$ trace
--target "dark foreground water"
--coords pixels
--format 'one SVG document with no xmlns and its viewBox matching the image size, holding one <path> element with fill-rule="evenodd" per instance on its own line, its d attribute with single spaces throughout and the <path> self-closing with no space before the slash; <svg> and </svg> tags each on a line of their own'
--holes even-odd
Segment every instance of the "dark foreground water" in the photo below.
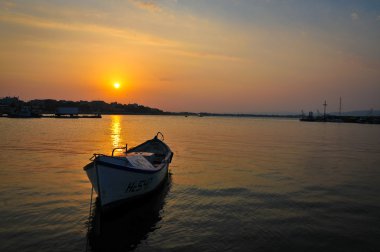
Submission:
<svg viewBox="0 0 380 252">
<path fill-rule="evenodd" d="M 319 123 L 307 123 L 294 120 L 235 118 L 140 116 L 106 116 L 101 119 L 0 119 L 0 251 L 124 251 L 340 251 L 380 251 L 380 126 L 374 125 Z M 91 186 L 82 168 L 93 153 L 110 153 L 113 147 L 121 146 L 128 142 L 130 147 L 154 136 L 158 130 L 164 133 L 166 142 L 175 153 L 170 169 L 172 174 L 164 187 L 146 200 L 124 207 L 108 217 L 100 217 L 95 209 L 88 227 Z"/>
</svg>

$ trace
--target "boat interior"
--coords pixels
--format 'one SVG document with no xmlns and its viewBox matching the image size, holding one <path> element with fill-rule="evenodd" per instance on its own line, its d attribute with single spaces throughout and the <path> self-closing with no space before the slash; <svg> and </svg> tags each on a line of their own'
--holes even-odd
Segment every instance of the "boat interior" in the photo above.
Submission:
<svg viewBox="0 0 380 252">
<path fill-rule="evenodd" d="M 166 145 L 161 142 L 161 141 L 153 139 L 131 149 L 127 150 L 126 154 L 127 156 L 131 156 L 140 155 L 147 159 L 149 162 L 155 166 L 157 166 L 162 163 L 162 162 L 169 152 L 169 150 Z"/>
</svg>

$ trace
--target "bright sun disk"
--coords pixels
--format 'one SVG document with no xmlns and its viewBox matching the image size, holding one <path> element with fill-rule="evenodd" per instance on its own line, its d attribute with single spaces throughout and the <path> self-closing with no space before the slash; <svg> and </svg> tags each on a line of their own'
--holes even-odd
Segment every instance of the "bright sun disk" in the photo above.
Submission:
<svg viewBox="0 0 380 252">
<path fill-rule="evenodd" d="M 115 87 L 116 89 L 120 88 L 120 84 L 118 83 L 114 83 L 113 87 L 114 85 L 114 89 Z"/>
</svg>

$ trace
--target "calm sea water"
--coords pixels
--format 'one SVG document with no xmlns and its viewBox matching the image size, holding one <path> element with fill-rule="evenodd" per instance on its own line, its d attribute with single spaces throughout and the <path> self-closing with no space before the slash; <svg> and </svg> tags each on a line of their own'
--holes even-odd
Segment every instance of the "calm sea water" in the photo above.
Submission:
<svg viewBox="0 0 380 252">
<path fill-rule="evenodd" d="M 16 119 L 0 118 L 0 251 L 245 251 L 380 251 L 380 126 L 374 125 L 319 123 L 307 123 L 294 120 L 239 118 L 181 117 L 158 116 L 105 116 L 101 119 Z M 164 133 L 166 142 L 174 152 L 170 178 L 165 186 L 158 192 L 142 202 L 125 208 L 106 218 L 99 218 L 95 210 L 89 223 L 91 186 L 82 168 L 93 153 L 110 153 L 113 147 L 128 145 L 133 146 L 153 137 L 158 130 Z"/>
</svg>

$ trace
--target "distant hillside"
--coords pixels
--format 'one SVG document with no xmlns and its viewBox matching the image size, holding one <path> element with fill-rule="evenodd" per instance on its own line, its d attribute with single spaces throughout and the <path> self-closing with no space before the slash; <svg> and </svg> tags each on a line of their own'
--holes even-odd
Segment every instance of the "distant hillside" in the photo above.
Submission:
<svg viewBox="0 0 380 252">
<path fill-rule="evenodd" d="M 152 115 L 157 114 L 165 114 L 165 112 L 161 110 L 156 108 L 152 108 L 145 106 L 137 104 L 121 104 L 116 102 L 108 103 L 101 101 L 69 101 L 61 100 L 59 101 L 47 99 L 48 100 L 32 100 L 26 103 L 34 107 L 38 106 L 41 108 L 43 113 L 54 113 L 58 107 L 77 107 L 80 113 L 84 114 L 89 113 L 114 114 L 148 114 Z"/>
<path fill-rule="evenodd" d="M 101 101 L 69 101 L 65 100 L 43 99 L 36 99 L 26 102 L 21 100 L 16 97 L 5 97 L 0 99 L 0 104 L 3 110 L 12 109 L 16 109 L 25 106 L 31 107 L 33 111 L 37 112 L 41 114 L 55 114 L 58 108 L 77 108 L 80 114 L 92 114 L 96 113 L 107 114 L 137 114 L 154 115 L 171 114 L 164 111 L 156 108 L 152 108 L 145 106 L 137 104 L 121 104 L 116 102 L 108 103 Z"/>
</svg>

